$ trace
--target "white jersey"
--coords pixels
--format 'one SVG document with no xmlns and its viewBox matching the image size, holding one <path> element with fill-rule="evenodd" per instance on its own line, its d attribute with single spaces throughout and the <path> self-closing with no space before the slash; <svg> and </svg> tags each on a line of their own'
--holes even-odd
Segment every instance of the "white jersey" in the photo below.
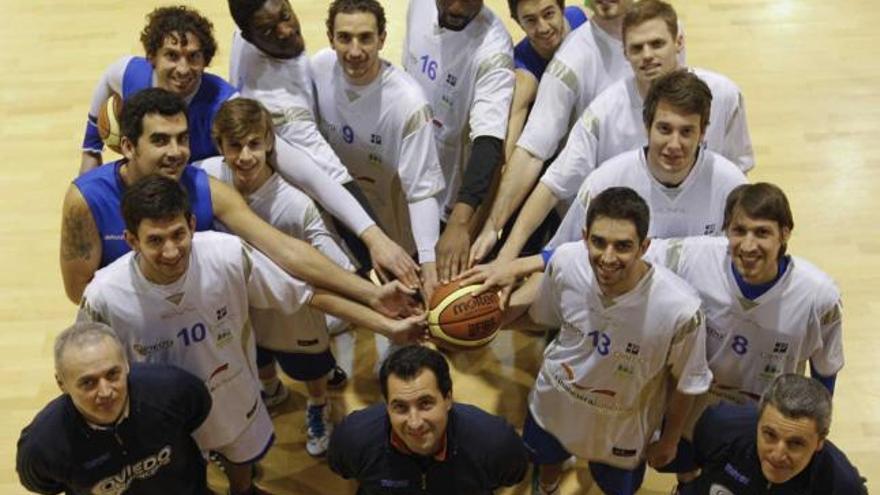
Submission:
<svg viewBox="0 0 880 495">
<path fill-rule="evenodd" d="M 698 298 L 686 283 L 664 268 L 653 265 L 632 290 L 614 299 L 603 297 L 591 269 L 585 244 L 579 241 L 561 246 L 550 261 L 530 312 L 532 319 L 541 324 L 560 327 L 560 332 L 545 350 L 543 364 L 529 397 L 530 411 L 539 425 L 554 435 L 568 451 L 579 457 L 626 469 L 635 468 L 643 460 L 646 447 L 661 423 L 664 415 L 670 377 L 674 379 L 679 392 L 691 395 L 704 394 L 713 379 L 705 359 L 705 328 Z"/>
<path fill-rule="evenodd" d="M 702 149 L 698 152 L 695 164 L 683 182 L 678 187 L 668 187 L 660 183 L 650 172 L 646 156 L 646 150 L 642 148 L 623 153 L 605 162 L 593 173 L 588 176 L 548 246 L 553 247 L 582 238 L 582 232 L 586 222 L 586 213 L 591 199 L 603 191 L 612 187 L 628 187 L 636 191 L 648 204 L 650 211 L 649 237 L 656 238 L 683 237 L 701 235 L 715 235 L 721 233 L 726 199 L 732 189 L 747 182 L 743 173 L 731 162 L 710 150 Z"/>
<path fill-rule="evenodd" d="M 649 144 L 642 116 L 643 102 L 633 75 L 615 83 L 598 96 L 577 121 L 572 129 L 565 146 L 541 178 L 541 182 L 552 191 L 557 198 L 563 200 L 573 197 L 586 177 L 600 164 L 616 155 Z M 705 132 L 704 143 L 707 148 L 720 154 L 738 166 L 744 173 L 754 166 L 753 152 L 745 118 L 745 110 L 741 94 L 737 86 L 725 76 L 701 69 L 692 69 L 694 73 L 708 85 L 713 95 L 708 128 Z"/>
<path fill-rule="evenodd" d="M 433 110 L 434 133 L 439 160 L 444 174 L 446 189 L 440 200 L 443 218 L 447 217 L 455 202 L 470 152 L 470 143 L 478 136 L 490 136 L 501 140 L 505 139 L 515 80 L 513 69 L 513 46 L 510 36 L 501 21 L 486 7 L 460 32 L 440 28 L 435 0 L 411 0 L 408 7 L 407 30 L 403 50 L 403 66 L 422 88 Z"/>
<path fill-rule="evenodd" d="M 560 146 L 572 125 L 597 95 L 617 80 L 632 74 L 631 66 L 625 57 L 622 42 L 610 35 L 594 23 L 587 21 L 568 35 L 549 63 L 540 81 L 536 98 L 523 131 L 516 144 L 541 160 L 548 160 Z"/>
<path fill-rule="evenodd" d="M 839 291 L 830 277 L 804 259 L 791 257 L 786 271 L 771 289 L 754 300 L 745 299 L 735 281 L 726 238 L 695 237 L 652 242 L 646 258 L 669 267 L 692 285 L 700 295 L 707 321 L 707 357 L 715 378 L 710 392 L 718 397 L 740 403 L 758 399 L 775 377 L 783 373 L 802 372 L 808 359 L 822 376 L 833 376 L 843 367 L 844 361 L 842 345 L 842 315 Z"/>
<path fill-rule="evenodd" d="M 439 226 L 439 211 L 435 205 L 431 218 L 411 218 L 408 205 L 438 195 L 444 188 L 444 177 L 437 157 L 430 107 L 419 86 L 410 75 L 382 60 L 380 73 L 374 81 L 364 86 L 351 85 L 346 80 L 334 51 L 326 49 L 316 54 L 311 61 L 315 78 L 320 127 L 325 137 L 361 188 L 378 216 L 380 225 L 391 238 L 412 254 L 418 248 L 420 262 L 433 262 L 437 233 L 417 246 L 419 239 L 413 239 L 413 222 L 430 222 Z"/>
<path fill-rule="evenodd" d="M 236 29 L 233 36 L 230 58 L 230 82 L 238 88 L 242 96 L 257 100 L 267 108 L 272 115 L 276 134 L 288 142 L 299 145 L 307 151 L 329 176 L 340 183 L 347 183 L 353 179 L 321 135 L 316 125 L 313 80 L 307 55 L 303 54 L 291 59 L 280 59 L 267 55 L 242 37 L 240 31 Z"/>
<path fill-rule="evenodd" d="M 315 203 L 306 195 L 273 173 L 271 177 L 256 191 L 244 198 L 255 214 L 282 232 L 308 243 L 346 270 L 354 271 L 353 265 L 334 237 L 327 228 Z M 250 314 L 256 336 L 257 345 L 271 350 L 302 353 L 318 353 L 326 351 L 329 346 L 328 328 L 342 328 L 348 323 L 306 305 L 293 312 L 251 307 Z M 202 168 L 210 175 L 234 187 L 233 172 L 221 157 L 213 157 L 194 164 Z"/>
<path fill-rule="evenodd" d="M 106 323 L 117 332 L 131 361 L 171 364 L 180 367 L 203 380 L 213 399 L 211 412 L 193 436 L 202 450 L 209 450 L 232 443 L 255 418 L 261 389 L 256 370 L 254 340 L 248 314 L 248 307 L 283 308 L 291 312 L 311 299 L 312 291 L 308 285 L 291 277 L 264 255 L 234 236 L 217 232 L 199 232 L 194 235 L 187 273 L 169 286 L 150 283 L 141 273 L 135 253 L 130 252 L 96 273 L 84 292 L 79 318 Z"/>
</svg>

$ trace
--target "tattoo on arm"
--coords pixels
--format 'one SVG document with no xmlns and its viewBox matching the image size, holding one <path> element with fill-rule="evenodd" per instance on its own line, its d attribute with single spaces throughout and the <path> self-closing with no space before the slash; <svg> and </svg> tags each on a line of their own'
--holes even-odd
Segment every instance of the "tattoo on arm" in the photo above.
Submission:
<svg viewBox="0 0 880 495">
<path fill-rule="evenodd" d="M 61 251 L 62 259 L 66 261 L 74 261 L 79 260 L 86 261 L 91 257 L 95 247 L 94 241 L 97 234 L 93 220 L 89 217 L 90 213 L 86 205 L 78 205 L 70 208 L 64 215 L 61 236 Z"/>
</svg>

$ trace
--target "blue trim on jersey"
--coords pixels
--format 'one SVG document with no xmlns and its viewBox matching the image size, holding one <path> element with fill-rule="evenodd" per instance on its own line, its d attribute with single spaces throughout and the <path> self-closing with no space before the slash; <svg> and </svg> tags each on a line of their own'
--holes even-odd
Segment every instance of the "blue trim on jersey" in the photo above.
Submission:
<svg viewBox="0 0 880 495">
<path fill-rule="evenodd" d="M 555 248 L 546 248 L 541 251 L 540 255 L 541 255 L 543 261 L 544 267 L 548 266 L 551 259 L 555 251 Z"/>
<path fill-rule="evenodd" d="M 130 249 L 123 236 L 125 226 L 121 211 L 121 199 L 126 187 L 119 173 L 122 160 L 100 166 L 75 179 L 74 183 L 84 198 L 90 209 L 100 237 L 102 249 L 100 267 L 106 266 L 129 251 Z M 192 211 L 196 217 L 196 231 L 211 230 L 213 225 L 213 212 L 208 175 L 204 170 L 187 165 L 184 169 L 180 182 L 188 192 Z"/>
<path fill-rule="evenodd" d="M 790 260 L 789 256 L 782 256 L 778 262 L 778 268 L 776 277 L 772 281 L 762 284 L 750 284 L 743 279 L 733 263 L 731 263 L 734 278 L 740 290 L 745 297 L 750 300 L 754 300 L 764 294 L 774 286 L 786 271 Z"/>
<path fill-rule="evenodd" d="M 198 91 L 190 101 L 187 112 L 190 140 L 191 162 L 218 155 L 219 153 L 211 137 L 211 127 L 215 116 L 222 104 L 237 93 L 237 89 L 221 78 L 213 74 L 203 73 Z M 140 90 L 152 87 L 153 77 L 153 67 L 144 57 L 133 57 L 126 67 L 123 78 L 123 99 L 127 99 L 132 95 Z"/>
<path fill-rule="evenodd" d="M 530 43 L 526 36 L 514 47 L 514 61 L 515 69 L 524 69 L 533 74 L 537 80 L 540 80 L 550 60 L 544 59 L 538 54 Z M 585 14 L 578 6 L 567 6 L 564 11 L 564 15 L 570 27 L 570 32 L 572 31 L 588 20 Z"/>
<path fill-rule="evenodd" d="M 837 377 L 837 373 L 829 376 L 824 376 L 819 373 L 814 366 L 811 360 L 810 363 L 810 374 L 812 378 L 818 381 L 833 395 Z"/>
</svg>

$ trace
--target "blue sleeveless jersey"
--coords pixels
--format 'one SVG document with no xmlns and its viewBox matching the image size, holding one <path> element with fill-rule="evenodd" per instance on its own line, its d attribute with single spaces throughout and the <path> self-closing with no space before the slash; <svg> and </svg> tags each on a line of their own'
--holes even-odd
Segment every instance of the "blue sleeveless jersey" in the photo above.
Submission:
<svg viewBox="0 0 880 495">
<path fill-rule="evenodd" d="M 213 120 L 221 105 L 237 92 L 237 89 L 216 75 L 203 73 L 200 86 L 197 92 L 189 103 L 187 113 L 190 137 L 191 162 L 219 155 L 211 137 L 211 128 Z M 134 57 L 127 65 L 123 76 L 122 87 L 122 96 L 124 100 L 140 90 L 152 87 L 153 75 L 153 69 L 148 60 L 142 57 Z"/>
<path fill-rule="evenodd" d="M 75 179 L 74 183 L 83 196 L 91 211 L 101 238 L 102 253 L 100 267 L 106 266 L 130 250 L 123 236 L 125 226 L 121 210 L 121 201 L 125 186 L 119 174 L 122 161 L 116 161 L 98 167 Z M 213 225 L 213 213 L 208 175 L 204 170 L 188 165 L 184 169 L 180 182 L 188 193 L 192 211 L 196 218 L 196 231 L 211 230 Z"/>
<path fill-rule="evenodd" d="M 534 75 L 537 80 L 540 80 L 549 62 L 541 57 L 535 50 L 529 42 L 528 38 L 524 38 L 514 47 L 514 59 L 515 69 L 525 69 Z M 572 31 L 588 20 L 583 11 L 577 6 L 570 6 L 565 8 L 564 14 Z"/>
</svg>

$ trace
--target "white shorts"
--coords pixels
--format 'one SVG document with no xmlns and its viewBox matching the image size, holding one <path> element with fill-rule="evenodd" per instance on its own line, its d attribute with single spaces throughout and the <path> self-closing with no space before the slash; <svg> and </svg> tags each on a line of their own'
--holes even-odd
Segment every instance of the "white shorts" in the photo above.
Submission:
<svg viewBox="0 0 880 495">
<path fill-rule="evenodd" d="M 274 442 L 274 428 L 267 410 L 262 400 L 258 400 L 254 419 L 236 439 L 230 443 L 213 450 L 233 464 L 251 464 L 263 458 Z"/>
</svg>

